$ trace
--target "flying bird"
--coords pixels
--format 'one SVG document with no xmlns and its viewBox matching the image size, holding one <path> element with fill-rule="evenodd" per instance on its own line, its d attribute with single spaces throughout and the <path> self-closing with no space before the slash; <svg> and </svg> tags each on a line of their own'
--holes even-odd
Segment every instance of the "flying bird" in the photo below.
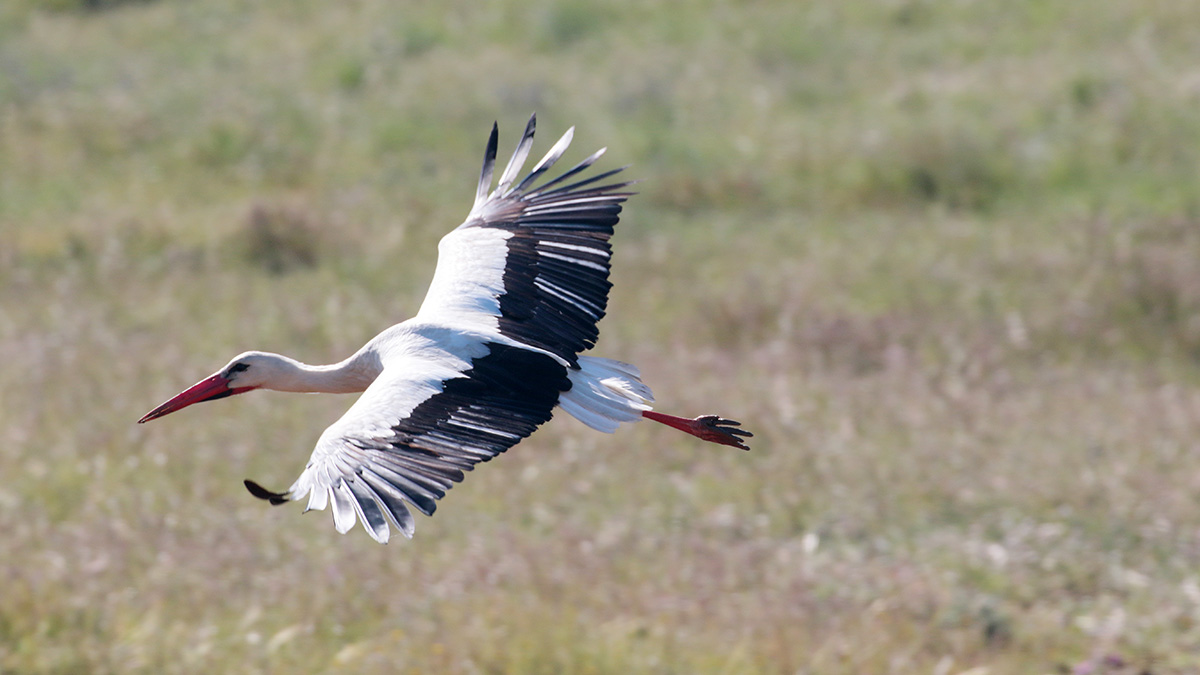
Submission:
<svg viewBox="0 0 1200 675">
<path fill-rule="evenodd" d="M 381 332 L 350 357 L 334 365 L 308 365 L 282 355 L 256 351 L 240 354 L 215 373 L 145 414 L 140 424 L 196 404 L 259 389 L 294 392 L 363 393 L 344 415 L 322 433 L 304 471 L 286 492 L 273 492 L 248 479 L 244 483 L 252 494 L 275 505 L 308 497 L 306 510 L 331 507 L 336 530 L 345 534 L 360 520 L 375 541 L 387 543 L 391 525 L 411 539 L 415 522 L 407 506 L 432 516 L 438 500 L 476 464 L 488 461 L 532 434 L 559 407 L 593 429 L 612 433 L 622 424 L 648 418 L 713 443 L 749 449 L 743 439 L 752 435 L 737 422 L 714 415 L 685 418 L 652 411 L 653 396 L 634 365 L 581 354 L 595 345 L 608 300 L 611 251 L 610 242 L 631 182 L 605 182 L 625 167 L 583 176 L 604 152 L 603 148 L 559 176 L 535 186 L 570 146 L 573 126 L 518 183 L 533 142 L 536 117 L 531 117 L 509 163 L 491 192 L 499 132 L 493 124 L 473 207 L 463 223 L 440 240 L 437 266 L 427 295 L 416 315 Z"/>
</svg>

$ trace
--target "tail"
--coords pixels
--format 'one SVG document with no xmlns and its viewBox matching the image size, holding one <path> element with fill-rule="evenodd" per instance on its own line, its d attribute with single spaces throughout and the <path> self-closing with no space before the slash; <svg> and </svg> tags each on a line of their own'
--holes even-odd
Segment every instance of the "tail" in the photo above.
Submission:
<svg viewBox="0 0 1200 675">
<path fill-rule="evenodd" d="M 605 358 L 578 356 L 579 370 L 569 370 L 568 377 L 572 385 L 570 390 L 562 393 L 559 398 L 559 406 L 580 421 L 596 430 L 611 433 L 617 430 L 621 423 L 642 420 L 642 413 L 651 409 L 654 400 L 652 390 L 641 381 L 638 369 L 633 365 Z"/>
</svg>

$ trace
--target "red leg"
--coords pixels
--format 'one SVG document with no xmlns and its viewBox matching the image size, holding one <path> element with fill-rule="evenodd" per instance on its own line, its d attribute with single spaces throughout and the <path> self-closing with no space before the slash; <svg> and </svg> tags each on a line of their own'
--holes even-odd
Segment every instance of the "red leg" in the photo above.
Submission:
<svg viewBox="0 0 1200 675">
<path fill-rule="evenodd" d="M 650 411 L 644 411 L 641 415 L 645 418 L 685 432 L 706 441 L 740 448 L 746 450 L 750 448 L 743 442 L 742 437 L 753 437 L 751 432 L 739 428 L 741 423 L 731 420 L 725 419 L 715 415 L 704 415 L 691 419 Z"/>
</svg>

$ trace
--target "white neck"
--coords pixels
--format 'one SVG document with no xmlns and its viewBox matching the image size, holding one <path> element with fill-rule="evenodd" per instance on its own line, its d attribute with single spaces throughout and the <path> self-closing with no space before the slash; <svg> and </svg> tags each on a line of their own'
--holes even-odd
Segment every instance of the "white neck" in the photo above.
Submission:
<svg viewBox="0 0 1200 675">
<path fill-rule="evenodd" d="M 262 361 L 270 364 L 263 375 L 260 387 L 278 391 L 316 393 L 351 393 L 363 391 L 379 374 L 381 367 L 373 354 L 360 352 L 339 363 L 327 365 L 309 365 L 282 355 L 262 353 Z M 253 366 L 248 374 L 255 371 Z"/>
</svg>

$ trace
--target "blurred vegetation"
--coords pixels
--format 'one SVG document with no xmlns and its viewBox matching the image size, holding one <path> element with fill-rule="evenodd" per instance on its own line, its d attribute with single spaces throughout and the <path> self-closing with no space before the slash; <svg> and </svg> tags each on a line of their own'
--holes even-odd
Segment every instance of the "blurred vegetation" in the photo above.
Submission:
<svg viewBox="0 0 1200 675">
<path fill-rule="evenodd" d="M 0 4 L 0 600 L 0 672 L 901 673 L 1194 673 L 1200 665 L 1200 128 L 1195 3 L 889 0 L 712 2 L 324 2 L 16 0 Z M 489 124 L 499 119 L 505 153 L 531 111 L 539 113 L 539 149 L 576 124 L 575 159 L 608 145 L 605 167 L 628 164 L 640 182 L 617 235 L 613 297 L 598 353 L 640 364 L 666 412 L 728 414 L 757 432 L 753 453 L 725 452 L 643 425 L 605 437 L 561 418 L 457 487 L 411 541 L 380 548 L 359 531 L 338 537 L 325 515 L 265 507 L 241 490 L 244 476 L 285 487 L 302 468 L 317 434 L 351 403 L 348 397 L 245 396 L 137 427 L 138 416 L 246 348 L 277 350 L 311 362 L 334 362 L 418 307 L 435 264 L 435 242 L 467 213 Z"/>
</svg>

